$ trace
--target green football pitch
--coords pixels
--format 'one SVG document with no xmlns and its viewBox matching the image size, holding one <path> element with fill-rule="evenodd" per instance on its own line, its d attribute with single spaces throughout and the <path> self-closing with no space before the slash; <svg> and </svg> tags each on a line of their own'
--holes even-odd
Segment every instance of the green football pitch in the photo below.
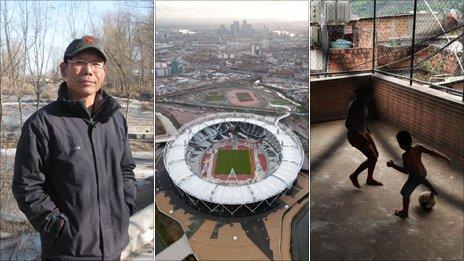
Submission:
<svg viewBox="0 0 464 261">
<path fill-rule="evenodd" d="M 249 150 L 233 150 L 219 149 L 216 157 L 215 174 L 226 174 L 226 175 L 230 174 L 231 169 L 233 168 L 236 174 L 252 174 L 251 163 L 251 155 Z"/>
</svg>

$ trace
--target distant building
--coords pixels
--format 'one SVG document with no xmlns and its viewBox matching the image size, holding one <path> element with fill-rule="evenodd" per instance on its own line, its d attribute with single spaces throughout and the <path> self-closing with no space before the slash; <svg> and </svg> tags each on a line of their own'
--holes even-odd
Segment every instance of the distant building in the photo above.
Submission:
<svg viewBox="0 0 464 261">
<path fill-rule="evenodd" d="M 219 29 L 219 34 L 225 34 L 227 30 L 226 29 L 225 25 L 224 24 L 220 24 Z"/>
<path fill-rule="evenodd" d="M 232 33 L 236 34 L 240 32 L 240 26 L 239 21 L 234 21 L 232 25 L 231 24 L 231 29 Z"/>
<path fill-rule="evenodd" d="M 244 19 L 242 23 L 242 33 L 246 35 L 254 34 L 253 33 L 252 25 L 247 23 L 248 22 Z"/>
<path fill-rule="evenodd" d="M 177 60 L 173 60 L 170 65 L 171 71 L 172 74 L 175 75 L 180 74 L 182 71 L 182 66 Z"/>
<path fill-rule="evenodd" d="M 260 43 L 262 43 L 262 47 L 264 48 L 268 48 L 269 46 L 269 41 L 266 39 L 265 39 Z"/>
<path fill-rule="evenodd" d="M 311 64 L 311 72 L 333 72 L 342 71 L 352 68 L 358 70 L 368 70 L 372 68 L 372 64 L 364 62 L 372 58 L 374 17 L 368 17 L 360 18 L 353 15 L 351 19 L 343 23 L 329 25 L 320 23 L 312 19 L 310 48 Z M 423 11 L 416 13 L 416 22 L 415 35 L 416 39 L 427 39 L 427 41 L 417 41 L 415 49 L 415 59 L 428 59 L 427 64 L 435 70 L 428 70 L 423 66 L 421 70 L 431 75 L 440 67 L 439 74 L 446 74 L 455 75 L 459 73 L 459 61 L 453 53 L 454 49 L 445 49 L 440 51 L 440 47 L 447 43 L 447 39 L 436 36 L 437 32 L 449 31 L 464 21 L 459 12 L 453 9 L 447 12 L 432 13 Z M 414 15 L 409 12 L 376 17 L 375 23 L 376 27 L 376 65 L 384 70 L 390 70 L 398 72 L 407 70 L 411 62 L 407 58 L 410 54 L 408 47 L 411 43 L 411 37 Z M 327 64 L 322 57 L 327 57 Z M 327 55 L 322 51 L 327 49 Z M 343 63 L 338 62 L 343 59 Z"/>
<path fill-rule="evenodd" d="M 164 77 L 173 75 L 177 75 L 181 73 L 183 68 L 182 63 L 181 63 L 175 59 L 176 60 L 171 61 L 170 63 L 162 62 L 155 63 L 155 75 L 158 77 Z"/>
<path fill-rule="evenodd" d="M 252 44 L 251 53 L 251 55 L 257 55 L 257 56 L 261 55 L 261 49 L 259 45 Z"/>
<path fill-rule="evenodd" d="M 167 63 L 157 62 L 159 63 L 155 63 L 155 76 L 158 77 L 163 77 L 171 75 L 171 67 L 169 67 Z"/>
<path fill-rule="evenodd" d="M 241 43 L 239 42 L 227 41 L 227 46 L 234 47 L 240 47 L 241 45 Z"/>
<path fill-rule="evenodd" d="M 155 49 L 157 52 L 163 50 L 169 49 L 173 47 L 174 47 L 174 45 L 165 43 L 155 43 Z"/>
<path fill-rule="evenodd" d="M 217 55 L 217 58 L 220 59 L 235 59 L 235 54 L 231 53 L 232 54 L 225 53 L 221 53 Z"/>
<path fill-rule="evenodd" d="M 248 29 L 246 20 L 244 19 L 242 23 L 242 31 L 244 31 L 244 32 Z"/>
</svg>

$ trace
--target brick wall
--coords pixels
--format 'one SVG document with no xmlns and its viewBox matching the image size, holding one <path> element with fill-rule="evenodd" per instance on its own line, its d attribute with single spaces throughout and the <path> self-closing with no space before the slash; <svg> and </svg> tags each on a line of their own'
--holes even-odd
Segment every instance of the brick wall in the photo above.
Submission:
<svg viewBox="0 0 464 261">
<path fill-rule="evenodd" d="M 372 44 L 373 18 L 368 18 L 350 22 L 345 28 L 345 33 L 349 33 L 353 32 L 353 46 L 356 48 L 338 49 L 329 49 L 329 72 L 334 72 L 350 70 L 358 70 L 371 69 L 372 63 L 361 64 L 372 60 Z M 405 16 L 383 17 L 378 18 L 376 26 L 377 38 L 378 42 L 388 41 L 397 38 L 411 38 L 412 15 Z M 377 57 L 384 57 L 377 61 L 378 65 L 382 65 L 391 63 L 409 56 L 410 50 L 406 48 L 404 51 L 398 52 L 393 55 L 385 55 L 404 48 L 405 47 L 386 47 L 382 46 L 378 48 Z M 393 68 L 401 68 L 408 67 L 410 63 L 409 59 L 405 59 L 403 62 L 393 64 Z"/>
<path fill-rule="evenodd" d="M 364 19 L 357 21 L 353 22 L 352 30 L 353 32 L 353 43 L 354 47 L 363 48 L 371 48 L 372 46 L 372 38 L 373 28 L 372 19 Z"/>
<path fill-rule="evenodd" d="M 342 77 L 336 77 L 324 79 L 311 80 L 310 87 L 310 122 L 314 123 L 330 121 L 344 119 L 346 116 L 347 105 L 354 96 L 354 91 L 359 83 L 367 80 L 368 76 L 346 76 Z"/>
<path fill-rule="evenodd" d="M 371 63 L 359 65 L 372 59 L 372 42 L 373 18 L 365 18 L 355 21 L 350 22 L 343 28 L 346 34 L 353 33 L 353 44 L 354 48 L 342 49 L 329 49 L 329 72 L 336 72 L 350 70 L 358 70 L 371 69 Z M 413 15 L 400 15 L 402 16 L 381 17 L 377 18 L 376 29 L 377 42 L 383 42 L 395 39 L 411 39 Z M 393 69 L 406 68 L 410 66 L 410 49 L 404 46 L 391 46 L 379 45 L 377 49 L 377 66 L 390 65 L 384 69 Z M 433 68 L 438 68 L 440 73 L 455 74 L 457 67 L 456 58 L 447 51 L 442 51 L 430 59 Z M 435 51 L 437 47 L 429 46 L 417 46 L 415 55 L 417 59 L 422 59 L 427 57 Z M 427 25 L 423 23 L 422 27 Z"/>
<path fill-rule="evenodd" d="M 458 62 L 455 55 L 450 51 L 448 50 L 443 50 L 433 56 L 429 61 L 433 69 L 434 68 L 440 74 L 447 74 L 456 75 L 458 71 Z M 427 49 L 426 53 L 422 56 L 419 58 L 423 59 L 431 55 L 437 51 L 438 51 L 439 47 L 434 46 L 430 46 L 432 47 Z"/>
<path fill-rule="evenodd" d="M 401 129 L 409 130 L 413 137 L 427 142 L 427 144 L 449 156 L 460 165 L 464 165 L 464 106 L 462 101 L 451 99 L 449 95 L 433 89 L 427 89 L 421 90 L 409 87 L 397 79 L 387 76 L 372 76 L 375 95 L 374 105 L 369 106 L 370 116 L 376 115 L 383 122 Z M 346 109 L 349 102 L 354 96 L 354 91 L 358 85 L 368 83 L 369 75 L 363 75 L 336 77 L 324 79 L 311 80 L 310 87 L 310 107 L 311 111 L 310 122 L 314 123 L 345 119 L 346 115 Z"/>
<path fill-rule="evenodd" d="M 389 124 L 399 128 L 408 130 L 412 133 L 413 137 L 427 142 L 431 146 L 449 156 L 461 165 L 464 165 L 464 147 L 463 143 L 464 139 L 464 106 L 462 102 L 440 97 L 433 93 L 439 91 L 433 90 L 429 90 L 421 91 L 399 83 L 395 83 L 388 79 L 391 77 L 375 76 L 373 83 L 375 87 L 376 101 L 375 106 L 378 118 Z"/>
<path fill-rule="evenodd" d="M 379 45 L 377 49 L 377 66 L 382 66 L 381 68 L 385 70 L 404 68 L 410 68 L 410 55 L 411 49 L 403 46 L 387 46 Z M 423 51 L 419 51 L 420 53 Z"/>
<path fill-rule="evenodd" d="M 412 15 L 407 15 L 403 16 L 382 17 L 378 18 L 376 25 L 377 41 L 387 41 L 393 38 L 411 38 L 412 31 L 413 17 Z"/>
<path fill-rule="evenodd" d="M 464 90 L 464 82 L 453 82 L 455 83 L 446 84 L 446 86 L 451 88 L 460 90 Z"/>
<path fill-rule="evenodd" d="M 346 49 L 329 49 L 329 61 L 328 68 L 329 72 L 337 72 L 350 70 L 351 71 L 364 70 L 368 70 L 372 69 L 372 62 L 370 62 L 372 59 L 372 48 L 350 48 Z"/>
<path fill-rule="evenodd" d="M 415 49 L 415 66 L 417 66 L 419 62 L 422 64 L 422 60 L 429 58 L 427 63 L 430 63 L 432 68 L 439 74 L 447 74 L 456 75 L 458 64 L 456 57 L 451 51 L 445 50 L 436 53 L 441 48 L 431 45 L 426 46 L 417 46 Z M 383 68 L 388 69 L 406 68 L 410 67 L 410 48 L 400 47 L 395 47 L 379 46 L 377 49 L 377 58 L 378 56 L 377 65 L 379 66 L 388 65 Z M 433 56 L 429 59 L 432 54 Z"/>
<path fill-rule="evenodd" d="M 410 38 L 412 31 L 412 15 L 403 15 L 405 16 L 381 17 L 377 17 L 376 30 L 376 38 L 378 42 L 391 40 L 397 38 Z M 366 18 L 356 21 L 352 21 L 347 25 L 351 25 L 351 29 L 348 29 L 348 31 L 353 31 L 353 43 L 355 47 L 363 48 L 367 48 L 372 47 L 373 18 Z"/>
</svg>

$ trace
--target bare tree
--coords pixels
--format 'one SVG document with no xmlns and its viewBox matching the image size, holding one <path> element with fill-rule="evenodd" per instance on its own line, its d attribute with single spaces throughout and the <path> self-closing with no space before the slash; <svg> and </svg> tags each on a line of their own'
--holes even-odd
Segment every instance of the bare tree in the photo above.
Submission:
<svg viewBox="0 0 464 261">
<path fill-rule="evenodd" d="M 153 38 L 153 13 L 143 16 L 124 10 L 120 10 L 115 13 L 107 15 L 104 20 L 104 24 L 102 32 L 102 38 L 109 56 L 109 71 L 108 76 L 109 85 L 122 91 L 126 97 L 126 117 L 128 117 L 129 103 L 135 88 L 139 91 L 144 88 L 150 92 L 152 90 L 153 78 L 153 69 L 154 64 L 153 55 L 153 49 L 154 45 Z"/>
<path fill-rule="evenodd" d="M 34 82 L 33 87 L 36 97 L 36 108 L 38 111 L 41 97 L 46 88 L 45 79 L 45 71 L 49 64 L 52 52 L 50 49 L 54 41 L 55 31 L 52 31 L 51 38 L 47 38 L 50 26 L 49 23 L 49 7 L 40 3 L 34 2 L 33 11 L 34 15 L 33 26 L 33 40 L 35 43 L 32 49 L 32 55 L 28 55 L 29 60 L 28 61 L 30 74 L 34 76 Z"/>
<path fill-rule="evenodd" d="M 3 95 L 6 89 L 10 91 L 12 90 L 11 86 L 14 85 L 14 79 L 17 68 L 18 62 L 20 59 L 21 42 L 18 42 L 13 39 L 13 27 L 11 23 L 15 10 L 10 9 L 6 1 L 1 1 L 0 4 L 0 147 L 3 148 L 3 127 L 4 129 L 3 120 L 4 113 L 3 108 Z M 9 189 L 9 176 L 7 171 L 3 171 L 8 165 L 8 161 L 5 160 L 2 153 L 0 153 L 0 169 L 1 167 L 0 176 L 0 204 L 2 204 L 9 200 L 10 194 L 3 189 Z M 8 195 L 7 198 L 3 195 Z"/>
<path fill-rule="evenodd" d="M 27 1 L 25 2 L 19 3 L 20 25 L 21 31 L 20 40 L 22 43 L 22 48 L 21 55 L 19 58 L 17 69 L 13 71 L 13 90 L 15 94 L 18 104 L 20 124 L 21 127 L 23 123 L 22 99 L 24 95 L 24 89 L 27 82 L 27 69 L 28 55 L 29 49 L 35 42 L 28 43 L 29 21 L 29 16 L 32 10 L 30 6 Z"/>
<path fill-rule="evenodd" d="M 65 2 L 64 9 L 66 20 L 66 25 L 63 29 L 63 35 L 68 37 L 69 39 L 73 39 L 80 38 L 87 30 L 87 26 L 89 22 L 90 18 L 88 14 L 92 14 L 94 12 L 90 8 L 89 1 L 84 2 L 82 1 L 69 1 Z M 82 12 L 82 8 L 88 10 L 88 12 Z"/>
<path fill-rule="evenodd" d="M 65 7 L 65 16 L 67 17 L 66 21 L 67 25 L 65 28 L 64 32 L 69 34 L 71 39 L 74 39 L 78 37 L 77 20 L 76 6 L 76 2 L 68 2 Z"/>
<path fill-rule="evenodd" d="M 140 55 L 140 60 L 138 63 L 140 67 L 141 76 L 140 77 L 142 81 L 150 86 L 153 86 L 154 74 L 154 58 L 153 60 L 154 52 L 154 14 L 150 12 L 149 16 L 139 22 L 137 36 L 135 39 L 136 45 L 138 46 Z"/>
<path fill-rule="evenodd" d="M 109 75 L 112 79 L 114 84 L 118 86 L 120 90 L 124 91 L 126 95 L 126 118 L 128 117 L 129 103 L 132 92 L 132 87 L 134 75 L 134 63 L 133 63 L 135 52 L 134 53 L 135 46 L 133 43 L 133 36 L 134 32 L 133 27 L 133 18 L 132 14 L 126 11 L 119 11 L 115 14 L 105 16 L 105 25 L 103 30 L 104 36 L 103 40 L 105 43 L 106 49 L 110 57 L 109 62 Z"/>
<path fill-rule="evenodd" d="M 4 58 L 3 47 L 4 43 L 3 42 L 3 38 L 1 35 L 1 29 L 0 31 L 0 148 L 3 148 L 2 144 L 2 140 L 3 118 L 3 82 L 4 62 L 5 64 Z M 1 14 L 3 10 L 2 6 L 0 1 L 0 24 L 2 24 L 3 20 Z M 0 151 L 0 167 L 2 166 L 3 162 L 3 155 Z M 2 177 L 3 179 L 3 175 L 2 173 Z"/>
<path fill-rule="evenodd" d="M 12 90 L 15 83 L 16 79 L 17 70 L 21 60 L 22 41 L 14 41 L 12 37 L 13 32 L 11 23 L 13 15 L 15 10 L 8 11 L 7 1 L 2 1 L 0 4 L 0 25 L 3 29 L 0 31 L 0 146 L 2 143 L 1 136 L 1 131 L 3 128 L 3 94 L 5 91 L 6 87 L 10 87 L 9 90 Z M 1 33 L 3 31 L 3 36 Z"/>
</svg>

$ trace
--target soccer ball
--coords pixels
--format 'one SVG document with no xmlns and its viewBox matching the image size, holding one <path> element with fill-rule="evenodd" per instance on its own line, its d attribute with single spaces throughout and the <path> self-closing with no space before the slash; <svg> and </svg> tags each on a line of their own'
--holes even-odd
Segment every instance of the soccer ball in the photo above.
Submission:
<svg viewBox="0 0 464 261">
<path fill-rule="evenodd" d="M 420 194 L 419 199 L 419 203 L 421 207 L 425 210 L 431 210 L 436 203 L 434 195 L 429 192 L 424 192 Z"/>
</svg>

